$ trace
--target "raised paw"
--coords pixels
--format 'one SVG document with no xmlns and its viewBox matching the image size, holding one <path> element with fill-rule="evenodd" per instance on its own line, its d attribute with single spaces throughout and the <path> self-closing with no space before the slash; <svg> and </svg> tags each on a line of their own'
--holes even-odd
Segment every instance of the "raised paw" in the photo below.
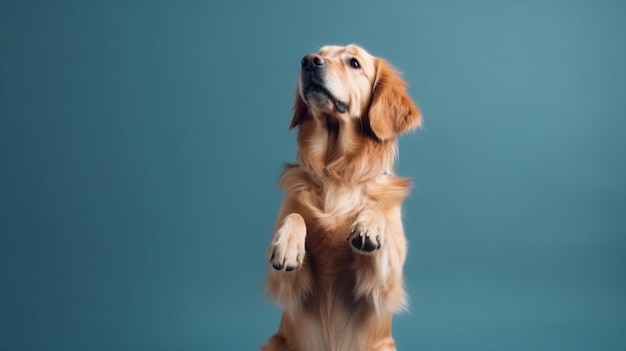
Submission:
<svg viewBox="0 0 626 351">
<path fill-rule="evenodd" d="M 355 250 L 365 254 L 374 252 L 382 247 L 383 241 L 383 233 L 382 229 L 369 223 L 357 222 L 352 228 L 350 234 L 347 239 Z"/>
<path fill-rule="evenodd" d="M 293 217 L 287 216 L 280 227 L 276 232 L 268 250 L 269 262 L 275 270 L 290 272 L 300 267 L 303 262 L 305 254 L 305 244 L 306 228 L 301 217 L 298 214 L 298 217 Z"/>
</svg>

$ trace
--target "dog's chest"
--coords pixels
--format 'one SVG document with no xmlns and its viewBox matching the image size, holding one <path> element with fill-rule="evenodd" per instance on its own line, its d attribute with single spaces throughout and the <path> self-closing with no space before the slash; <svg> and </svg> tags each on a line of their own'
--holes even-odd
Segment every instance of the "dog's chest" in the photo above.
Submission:
<svg viewBox="0 0 626 351">
<path fill-rule="evenodd" d="M 343 217 L 358 212 L 363 208 L 366 201 L 364 194 L 364 190 L 362 186 L 355 185 L 333 184 L 329 184 L 323 190 L 323 201 L 321 210 L 325 215 L 336 218 L 339 217 Z"/>
</svg>

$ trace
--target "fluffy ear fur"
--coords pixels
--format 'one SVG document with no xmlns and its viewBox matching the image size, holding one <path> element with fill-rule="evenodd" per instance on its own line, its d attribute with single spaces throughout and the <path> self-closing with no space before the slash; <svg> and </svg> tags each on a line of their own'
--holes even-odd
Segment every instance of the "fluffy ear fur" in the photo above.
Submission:
<svg viewBox="0 0 626 351">
<path fill-rule="evenodd" d="M 387 140 L 417 127 L 421 124 L 421 113 L 408 94 L 405 83 L 395 69 L 386 61 L 382 59 L 377 59 L 376 80 L 375 78 L 373 96 L 369 111 L 369 122 L 372 132 L 381 140 Z"/>
<path fill-rule="evenodd" d="M 308 109 L 304 101 L 298 92 L 296 92 L 295 104 L 293 109 L 294 111 L 293 117 L 289 129 L 292 129 L 299 125 L 304 119 L 308 113 Z"/>
</svg>

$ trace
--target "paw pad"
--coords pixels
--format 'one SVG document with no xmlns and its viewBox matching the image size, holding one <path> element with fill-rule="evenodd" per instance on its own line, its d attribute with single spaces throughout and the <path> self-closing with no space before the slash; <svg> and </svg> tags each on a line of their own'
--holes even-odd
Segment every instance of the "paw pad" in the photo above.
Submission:
<svg viewBox="0 0 626 351">
<path fill-rule="evenodd" d="M 350 242 L 354 249 L 365 252 L 370 253 L 375 250 L 380 249 L 381 245 L 381 241 L 378 235 L 374 238 L 367 233 L 359 232 L 354 232 L 347 238 Z"/>
</svg>

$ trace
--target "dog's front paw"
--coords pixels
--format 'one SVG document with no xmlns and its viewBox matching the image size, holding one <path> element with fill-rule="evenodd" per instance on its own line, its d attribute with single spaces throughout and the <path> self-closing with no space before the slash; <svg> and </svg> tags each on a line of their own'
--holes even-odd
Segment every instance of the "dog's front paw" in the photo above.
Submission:
<svg viewBox="0 0 626 351">
<path fill-rule="evenodd" d="M 290 272 L 300 267 L 303 262 L 305 254 L 305 249 L 306 227 L 303 218 L 297 214 L 291 214 L 286 216 L 281 225 L 275 233 L 271 244 L 268 251 L 269 261 L 273 268 L 279 271 L 283 271 Z"/>
<path fill-rule="evenodd" d="M 372 253 L 382 247 L 384 239 L 384 225 L 382 225 L 380 221 L 374 221 L 362 218 L 360 218 L 352 225 L 350 234 L 347 239 L 353 248 L 359 252 L 367 254 Z"/>
</svg>

